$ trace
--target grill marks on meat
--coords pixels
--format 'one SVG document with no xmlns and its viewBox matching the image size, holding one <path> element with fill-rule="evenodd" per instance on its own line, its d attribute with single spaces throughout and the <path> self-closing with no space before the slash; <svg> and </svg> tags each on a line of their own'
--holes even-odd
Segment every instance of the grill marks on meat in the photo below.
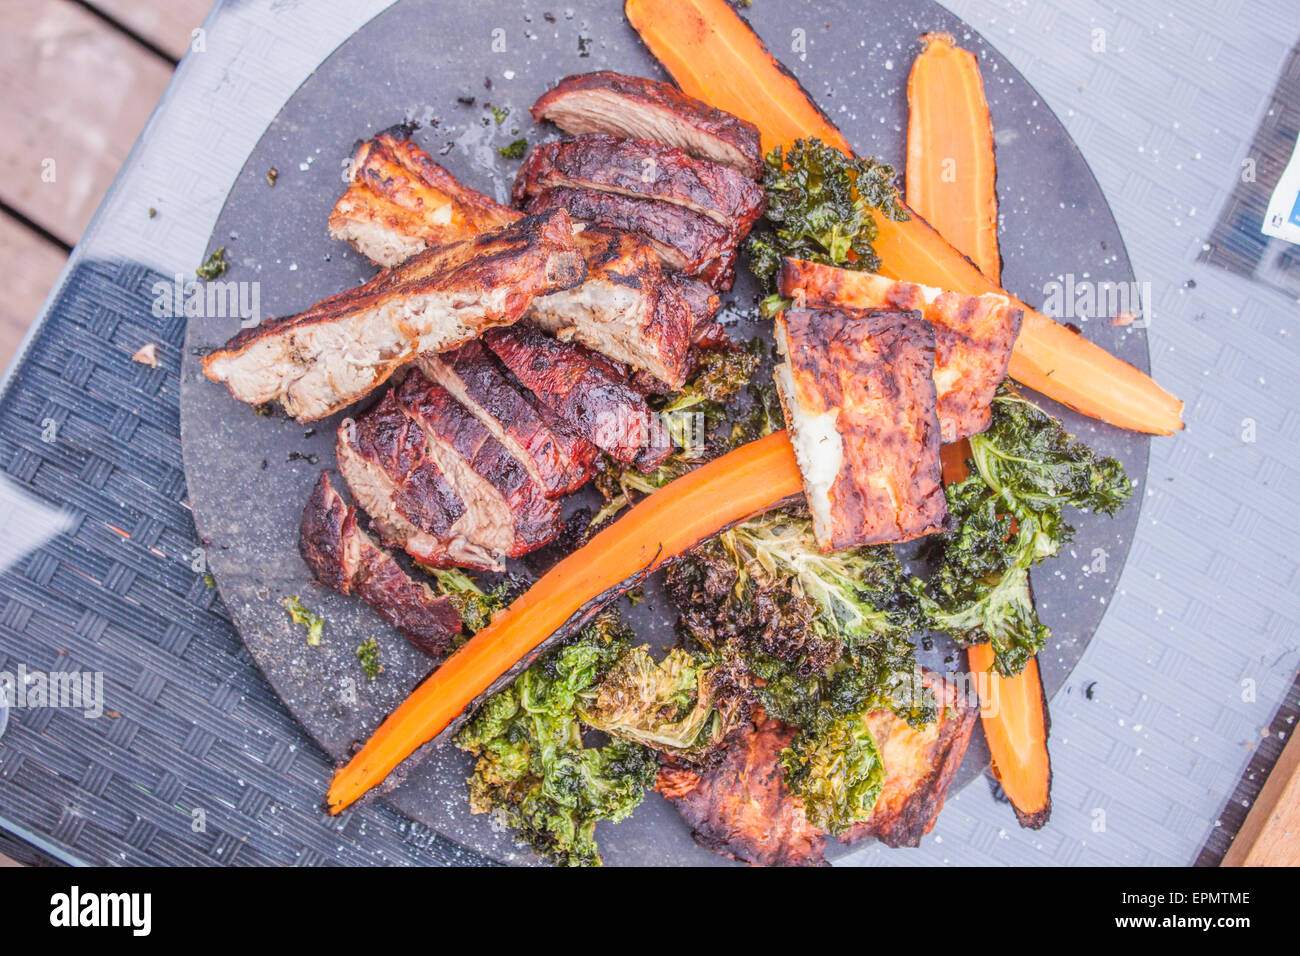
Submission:
<svg viewBox="0 0 1300 956">
<path fill-rule="evenodd" d="M 563 209 L 574 218 L 607 229 L 635 232 L 649 240 L 663 263 L 671 268 L 701 279 L 715 288 L 728 289 L 734 280 L 735 263 L 740 241 L 744 239 L 715 222 L 680 206 L 657 200 L 622 196 L 593 189 L 558 187 L 540 193 L 529 200 L 526 208 L 529 213 L 538 215 Z"/>
<path fill-rule="evenodd" d="M 396 391 L 397 403 L 405 414 L 423 429 L 430 454 L 452 478 L 454 485 L 479 513 L 492 517 L 478 532 L 477 540 L 503 556 L 516 557 L 540 547 L 556 537 L 563 528 L 559 503 L 546 497 L 544 488 L 530 477 L 527 470 L 483 424 L 445 388 L 414 370 Z"/>
<path fill-rule="evenodd" d="M 536 122 L 548 120 L 570 134 L 609 133 L 629 138 L 654 141 L 678 148 L 690 155 L 727 166 L 754 180 L 762 175 L 763 167 L 759 131 L 754 125 L 688 96 L 668 83 L 606 71 L 567 76 L 535 103 L 531 111 Z"/>
<path fill-rule="evenodd" d="M 757 708 L 749 729 L 736 735 L 717 764 L 703 771 L 669 762 L 659 772 L 655 788 L 675 806 L 699 845 L 733 859 L 759 866 L 825 866 L 826 835 L 807 821 L 802 801 L 784 791 L 779 753 L 789 745 L 795 733 Z"/>
<path fill-rule="evenodd" d="M 535 299 L 529 315 L 530 321 L 561 339 L 576 341 L 614 360 L 649 373 L 671 388 L 682 387 L 690 370 L 689 350 L 696 322 L 691 303 L 676 282 L 669 281 L 650 243 L 633 234 L 588 228 L 574 238 L 586 257 L 588 273 L 586 281 L 574 288 Z"/>
<path fill-rule="evenodd" d="M 485 328 L 514 323 L 527 311 L 535 297 L 575 286 L 586 277 L 586 261 L 573 242 L 571 222 L 563 211 L 525 218 L 515 224 L 465 242 L 426 251 L 396 269 L 382 272 L 364 285 L 329 298 L 298 315 L 270 320 L 239 333 L 222 348 L 202 359 L 206 376 L 225 384 L 237 399 L 254 405 L 275 400 L 300 421 L 316 420 L 353 403 L 381 384 L 399 367 L 421 352 L 443 352 L 476 337 Z"/>
<path fill-rule="evenodd" d="M 439 356 L 422 356 L 418 364 L 423 373 L 453 394 L 528 471 L 549 498 L 557 498 L 575 491 L 589 480 L 598 450 L 586 440 L 574 435 L 536 405 L 534 399 L 514 387 L 482 344 L 476 341 Z"/>
<path fill-rule="evenodd" d="M 462 627 L 460 616 L 448 598 L 436 594 L 428 585 L 414 579 L 357 524 L 357 510 L 347 503 L 333 488 L 328 472 L 322 472 L 304 509 L 299 532 L 299 550 L 315 579 L 323 585 L 346 595 L 356 594 L 407 637 L 415 647 L 434 657 L 441 656 Z"/>
<path fill-rule="evenodd" d="M 747 233 L 765 207 L 765 193 L 754 181 L 716 163 L 695 159 L 676 148 L 644 140 L 623 139 L 597 134 L 565 141 L 542 144 L 531 150 L 514 183 L 514 197 L 517 203 L 556 186 L 595 189 L 624 196 L 654 199 L 682 206 L 736 232 Z"/>
<path fill-rule="evenodd" d="M 518 221 L 522 214 L 462 184 L 410 140 L 410 129 L 399 125 L 357 144 L 348 171 L 349 187 L 336 204 L 328 221 L 331 236 L 348 242 L 374 263 L 391 269 L 428 248 L 455 243 Z"/>
<path fill-rule="evenodd" d="M 632 463 L 646 472 L 657 468 L 672 451 L 672 439 L 647 404 L 644 395 L 630 385 L 620 366 L 575 342 L 563 342 L 526 323 L 510 327 L 491 330 L 483 336 L 489 347 L 497 354 L 512 374 L 579 434 L 619 461 Z"/>
<path fill-rule="evenodd" d="M 1005 295 L 967 296 L 871 274 L 840 269 L 801 260 L 786 259 L 781 274 L 781 294 L 814 307 L 876 308 L 918 311 L 934 330 L 936 343 L 934 376 L 942 441 L 948 444 L 985 430 L 991 418 L 991 403 L 999 384 L 1004 380 L 1023 314 Z"/>
<path fill-rule="evenodd" d="M 785 360 L 774 373 L 801 472 L 819 546 L 827 551 L 869 544 L 903 541 L 945 529 L 949 521 L 939 459 L 940 435 L 933 378 L 934 332 L 916 313 L 849 309 L 788 310 L 776 318 L 777 347 Z"/>
</svg>

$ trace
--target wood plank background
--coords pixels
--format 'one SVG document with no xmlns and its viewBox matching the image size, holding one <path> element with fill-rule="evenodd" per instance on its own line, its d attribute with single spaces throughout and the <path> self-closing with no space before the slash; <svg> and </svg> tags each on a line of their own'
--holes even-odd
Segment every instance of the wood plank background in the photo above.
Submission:
<svg viewBox="0 0 1300 956">
<path fill-rule="evenodd" d="M 211 0 L 5 0 L 5 29 L 0 32 L 0 282 L 7 293 L 0 301 L 0 367 L 6 367 L 55 281 L 71 247 L 77 242 L 169 81 L 177 61 L 184 55 L 211 5 Z"/>
</svg>

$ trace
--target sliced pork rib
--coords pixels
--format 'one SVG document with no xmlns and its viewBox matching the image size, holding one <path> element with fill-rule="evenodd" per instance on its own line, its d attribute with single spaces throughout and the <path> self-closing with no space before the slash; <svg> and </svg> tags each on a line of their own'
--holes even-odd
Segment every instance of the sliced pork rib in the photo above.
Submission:
<svg viewBox="0 0 1300 956">
<path fill-rule="evenodd" d="M 435 356 L 422 356 L 417 363 L 424 374 L 454 395 L 528 471 L 549 497 L 557 498 L 575 491 L 590 479 L 598 450 L 538 407 L 536 399 L 515 387 L 499 367 L 496 358 L 475 340 L 451 352 Z"/>
<path fill-rule="evenodd" d="M 323 585 L 344 594 L 356 594 L 407 637 L 414 646 L 432 656 L 441 656 L 462 628 L 461 618 L 449 599 L 436 594 L 428 585 L 414 579 L 358 525 L 356 509 L 345 501 L 332 486 L 328 472 L 322 472 L 307 503 L 300 525 L 299 550 L 314 577 Z"/>
<path fill-rule="evenodd" d="M 289 414 L 304 422 L 323 417 L 365 396 L 418 353 L 447 351 L 475 337 L 485 328 L 513 323 L 527 311 L 535 297 L 575 286 L 586 277 L 585 259 L 573 242 L 571 221 L 562 210 L 524 219 L 512 225 L 461 243 L 428 250 L 398 268 L 383 272 L 362 286 L 327 299 L 298 315 L 270 320 L 239 333 L 223 347 L 202 359 L 206 376 L 226 385 L 237 399 L 254 405 L 278 399 Z"/>
<path fill-rule="evenodd" d="M 658 467 L 672 452 L 671 437 L 647 404 L 644 395 L 629 384 L 623 369 L 611 361 L 576 342 L 563 342 L 524 322 L 513 327 L 490 330 L 483 338 L 519 381 L 585 438 L 619 461 L 630 462 L 646 472 Z"/>
<path fill-rule="evenodd" d="M 669 280 L 649 242 L 632 234 L 588 228 L 574 237 L 587 258 L 588 280 L 571 289 L 535 299 L 528 318 L 560 339 L 571 339 L 632 368 L 644 370 L 671 388 L 681 388 L 690 370 L 689 352 L 695 321 L 689 302 L 677 284 Z"/>
<path fill-rule="evenodd" d="M 729 289 L 733 283 L 739 244 L 743 237 L 707 217 L 675 204 L 654 199 L 631 197 L 589 188 L 556 187 L 538 193 L 529 200 L 526 209 L 531 214 L 543 214 L 563 210 L 576 219 L 606 229 L 633 232 L 649 240 L 662 262 L 670 268 L 700 279 L 717 289 Z"/>
<path fill-rule="evenodd" d="M 399 125 L 358 143 L 348 167 L 348 188 L 336 204 L 328 221 L 331 236 L 348 242 L 371 261 L 390 269 L 428 248 L 462 241 L 515 222 L 522 214 L 461 183 L 410 140 L 410 128 Z"/>
<path fill-rule="evenodd" d="M 727 166 L 751 178 L 759 178 L 763 169 L 759 131 L 754 125 L 688 96 L 668 83 L 606 71 L 567 76 L 535 103 L 531 111 L 536 122 L 548 120 L 570 134 L 609 133 L 624 137 L 655 141 L 682 149 L 691 155 Z"/>
<path fill-rule="evenodd" d="M 765 192 L 753 181 L 724 166 L 691 157 L 680 149 L 654 142 L 595 134 L 564 141 L 547 143 L 534 147 L 521 167 L 514 184 L 514 198 L 519 203 L 547 189 L 558 187 L 589 188 L 631 197 L 655 199 L 684 207 L 744 236 L 765 207 Z"/>
<path fill-rule="evenodd" d="M 459 566 L 502 571 L 504 558 L 523 554 L 552 540 L 562 528 L 559 504 L 546 499 L 523 467 L 448 391 L 413 371 L 399 389 L 388 392 L 374 408 L 356 420 L 341 423 L 336 449 L 338 466 L 355 500 L 367 512 L 386 543 L 401 547 L 423 564 L 435 567 Z"/>
</svg>

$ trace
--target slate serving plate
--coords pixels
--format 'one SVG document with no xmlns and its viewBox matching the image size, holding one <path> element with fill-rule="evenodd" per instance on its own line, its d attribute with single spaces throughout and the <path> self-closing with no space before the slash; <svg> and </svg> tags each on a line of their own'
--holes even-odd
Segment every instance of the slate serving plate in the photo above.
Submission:
<svg viewBox="0 0 1300 956">
<path fill-rule="evenodd" d="M 421 124 L 415 138 L 457 177 L 505 202 L 517 165 L 496 151 L 521 135 L 532 144 L 559 134 L 533 125 L 526 108 L 562 75 L 604 68 L 653 77 L 664 76 L 624 19 L 619 0 L 401 0 L 348 39 L 302 85 L 265 132 L 233 186 L 209 245 L 227 247 L 231 267 L 224 280 L 255 283 L 262 316 L 293 313 L 374 273 L 363 257 L 327 236 L 326 217 L 343 187 L 343 165 L 355 141 L 401 121 Z M 202 377 L 197 357 L 235 334 L 237 317 L 190 319 L 182 387 L 182 434 L 190 500 L 211 571 L 250 652 L 285 703 L 324 749 L 341 759 L 425 676 L 432 664 L 360 602 L 327 591 L 313 583 L 295 548 L 301 507 L 320 470 L 333 465 L 334 418 L 307 426 L 254 412 Z M 905 145 L 907 75 L 921 32 L 946 30 L 979 55 L 996 135 L 1005 286 L 1033 304 L 1042 301 L 1052 280 L 1131 282 L 1132 273 L 1119 231 L 1094 177 L 1059 120 L 1013 67 L 963 22 L 929 0 L 828 0 L 814 4 L 757 3 L 743 13 L 860 152 L 901 163 Z M 1093 422 L 1047 402 L 1069 428 L 1100 451 L 1119 457 L 1139 484 L 1131 505 L 1115 519 L 1075 514 L 1076 540 L 1032 577 L 1039 612 L 1055 634 L 1040 660 L 1049 696 L 1061 688 L 1100 621 L 1126 557 L 1142 500 L 1149 440 Z M 466 806 L 464 781 L 471 761 L 451 747 L 433 752 L 387 800 L 420 822 L 497 860 L 525 864 L 534 858 Z M 705 865 L 724 861 L 697 847 L 667 802 L 652 793 L 629 821 L 599 829 L 606 864 Z M 1141 368 L 1149 368 L 1144 331 L 1075 318 L 1087 336 Z M 653 580 L 643 603 L 629 613 L 642 638 L 659 647 L 673 643 L 673 613 Z M 759 291 L 744 272 L 726 301 L 725 318 L 737 339 L 768 332 L 752 310 Z M 309 649 L 279 602 L 294 595 L 328 620 L 322 645 Z M 919 652 L 923 666 L 948 671 L 964 667 L 963 655 L 942 638 Z M 379 639 L 384 671 L 367 682 L 354 655 L 355 646 L 371 635 Z M 972 782 L 988 765 L 987 748 L 978 730 L 953 788 Z M 536 575 L 556 556 L 542 553 L 517 566 L 520 573 Z M 830 858 L 849 852 L 832 841 Z M 491 107 L 509 111 L 499 123 Z"/>
</svg>

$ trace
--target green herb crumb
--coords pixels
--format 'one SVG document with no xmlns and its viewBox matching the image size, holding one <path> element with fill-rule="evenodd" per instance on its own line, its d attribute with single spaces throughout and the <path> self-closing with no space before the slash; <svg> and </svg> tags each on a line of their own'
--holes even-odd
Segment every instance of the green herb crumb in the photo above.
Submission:
<svg viewBox="0 0 1300 956">
<path fill-rule="evenodd" d="M 527 140 L 521 137 L 513 141 L 506 146 L 497 148 L 497 152 L 506 159 L 517 160 L 523 157 L 527 147 Z"/>
<path fill-rule="evenodd" d="M 295 597 L 284 599 L 281 603 L 289 613 L 294 623 L 304 626 L 307 630 L 307 645 L 312 646 L 320 646 L 324 623 L 324 619 L 307 609 L 301 602 L 299 598 Z"/>
<path fill-rule="evenodd" d="M 354 653 L 368 679 L 373 681 L 383 670 L 378 642 L 375 637 L 371 637 L 356 648 Z"/>
<path fill-rule="evenodd" d="M 212 252 L 202 265 L 195 270 L 197 276 L 206 281 L 212 281 L 225 274 L 228 268 L 228 263 L 225 255 L 227 247 L 223 246 Z"/>
</svg>

